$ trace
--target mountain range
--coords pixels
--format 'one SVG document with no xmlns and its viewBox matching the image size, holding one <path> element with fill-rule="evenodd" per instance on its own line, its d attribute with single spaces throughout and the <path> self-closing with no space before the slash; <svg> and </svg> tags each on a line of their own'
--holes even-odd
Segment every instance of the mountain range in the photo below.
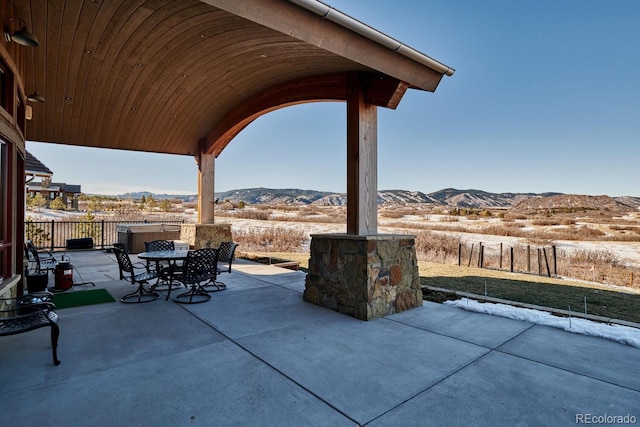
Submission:
<svg viewBox="0 0 640 427">
<path fill-rule="evenodd" d="M 467 208 L 516 208 L 528 209 L 578 208 L 620 210 L 634 210 L 640 208 L 640 197 L 625 196 L 621 197 L 576 195 L 552 192 L 540 193 L 494 193 L 473 189 L 463 190 L 449 188 L 430 193 L 404 190 L 386 190 L 378 192 L 378 205 L 416 203 Z M 297 189 L 274 189 L 260 188 L 239 189 L 216 193 L 216 197 L 219 202 L 229 201 L 233 203 L 262 204 L 292 204 L 346 206 L 347 199 L 345 193 L 338 193 Z M 149 192 L 126 193 L 118 197 L 137 199 L 151 195 L 158 200 L 167 199 L 178 199 L 187 202 L 197 201 L 197 195 L 182 195 L 154 194 Z"/>
<path fill-rule="evenodd" d="M 553 192 L 539 193 L 492 193 L 476 189 L 461 190 L 449 188 L 426 194 L 418 191 L 396 190 L 386 190 L 378 192 L 378 204 L 396 204 L 421 203 L 445 206 L 456 206 L 466 208 L 509 208 L 517 206 L 524 209 L 564 207 L 585 207 L 590 208 L 598 206 L 609 209 L 623 210 L 640 208 L 640 198 L 630 196 L 622 197 L 571 195 Z M 228 200 L 235 203 L 244 202 L 250 204 L 306 204 L 346 206 L 346 194 L 310 190 L 288 189 L 249 188 L 216 193 L 217 200 L 222 201 Z"/>
</svg>

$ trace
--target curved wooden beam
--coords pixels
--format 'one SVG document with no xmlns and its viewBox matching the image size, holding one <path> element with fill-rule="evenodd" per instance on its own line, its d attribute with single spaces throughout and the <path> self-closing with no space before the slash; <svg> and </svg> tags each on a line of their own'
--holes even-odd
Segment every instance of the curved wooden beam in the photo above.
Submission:
<svg viewBox="0 0 640 427">
<path fill-rule="evenodd" d="M 312 102 L 341 101 L 347 101 L 347 77 L 350 73 L 336 73 L 316 76 L 310 76 L 285 82 L 274 86 L 240 103 L 222 118 L 201 142 L 200 153 L 213 154 L 216 158 L 236 135 L 257 118 L 269 112 L 289 106 Z M 390 77 L 372 73 L 356 73 L 365 83 L 365 98 L 368 103 L 389 108 L 396 108 L 408 86 L 404 83 Z"/>
</svg>

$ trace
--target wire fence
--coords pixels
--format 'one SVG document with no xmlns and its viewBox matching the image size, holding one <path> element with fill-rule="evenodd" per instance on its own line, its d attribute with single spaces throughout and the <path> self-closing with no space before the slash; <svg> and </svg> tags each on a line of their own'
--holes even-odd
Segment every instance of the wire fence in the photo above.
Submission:
<svg viewBox="0 0 640 427">
<path fill-rule="evenodd" d="M 614 255 L 605 253 L 597 254 L 572 253 L 565 250 L 558 250 L 555 245 L 535 247 L 530 245 L 522 246 L 508 246 L 501 244 L 486 245 L 480 242 L 468 244 L 458 243 L 458 266 L 486 268 L 520 273 L 535 274 L 542 276 L 555 277 L 562 276 L 587 281 L 627 287 L 638 287 L 640 283 L 640 271 L 637 267 L 626 265 L 617 260 Z"/>
<path fill-rule="evenodd" d="M 458 265 L 475 266 L 482 268 L 491 268 L 513 272 L 536 273 L 540 275 L 545 275 L 550 277 L 558 274 L 557 252 L 556 246 L 540 247 L 533 247 L 529 245 L 522 247 L 511 246 L 506 248 L 501 242 L 498 249 L 494 245 L 488 251 L 486 245 L 481 242 L 477 244 L 473 243 L 470 246 L 460 243 L 458 247 Z"/>
</svg>

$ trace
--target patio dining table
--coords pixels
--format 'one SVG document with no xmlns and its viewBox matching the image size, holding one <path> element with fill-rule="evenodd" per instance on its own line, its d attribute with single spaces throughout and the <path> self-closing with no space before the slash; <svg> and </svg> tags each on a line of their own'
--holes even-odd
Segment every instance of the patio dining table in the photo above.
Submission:
<svg viewBox="0 0 640 427">
<path fill-rule="evenodd" d="M 177 275 L 177 271 L 182 267 L 176 263 L 179 261 L 184 261 L 187 257 L 189 250 L 177 249 L 175 250 L 149 251 L 140 253 L 137 255 L 139 259 L 156 262 L 156 268 L 159 274 L 159 278 L 166 279 L 168 285 L 168 289 L 166 297 L 166 300 L 169 300 L 171 290 L 174 282 Z M 168 263 L 168 267 L 166 267 L 162 274 L 160 265 L 163 261 Z"/>
</svg>

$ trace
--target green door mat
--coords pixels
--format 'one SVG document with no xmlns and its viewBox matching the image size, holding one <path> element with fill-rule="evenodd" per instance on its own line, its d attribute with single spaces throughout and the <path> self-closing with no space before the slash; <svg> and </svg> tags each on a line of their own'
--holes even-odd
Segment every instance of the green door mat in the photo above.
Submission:
<svg viewBox="0 0 640 427">
<path fill-rule="evenodd" d="M 53 301 L 57 309 L 59 309 L 110 302 L 114 302 L 115 300 L 107 290 L 103 289 L 98 289 L 94 290 L 78 291 L 61 294 L 54 294 Z"/>
</svg>

